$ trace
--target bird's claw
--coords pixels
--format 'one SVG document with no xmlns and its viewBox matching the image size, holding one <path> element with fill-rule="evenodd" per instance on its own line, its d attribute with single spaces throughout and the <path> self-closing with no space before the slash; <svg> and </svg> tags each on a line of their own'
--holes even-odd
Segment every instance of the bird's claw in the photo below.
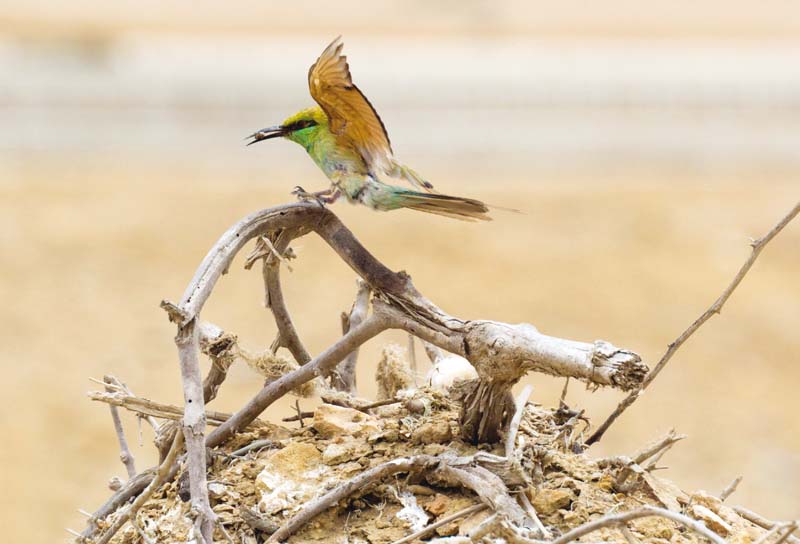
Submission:
<svg viewBox="0 0 800 544">
<path fill-rule="evenodd" d="M 297 196 L 298 200 L 303 202 L 311 200 L 316 201 L 321 207 L 325 208 L 325 203 L 321 197 L 317 194 L 308 192 L 302 187 L 298 185 L 294 187 L 290 194 Z"/>
</svg>

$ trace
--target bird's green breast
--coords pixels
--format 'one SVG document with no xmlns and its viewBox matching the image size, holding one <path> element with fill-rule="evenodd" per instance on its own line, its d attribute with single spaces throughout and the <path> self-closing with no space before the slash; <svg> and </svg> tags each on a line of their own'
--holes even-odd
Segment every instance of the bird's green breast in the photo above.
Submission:
<svg viewBox="0 0 800 544">
<path fill-rule="evenodd" d="M 367 168 L 361 156 L 353 149 L 339 141 L 338 137 L 330 131 L 326 125 L 318 125 L 292 133 L 288 138 L 304 147 L 314 162 L 322 169 L 326 176 L 334 180 L 348 174 L 367 174 Z"/>
</svg>

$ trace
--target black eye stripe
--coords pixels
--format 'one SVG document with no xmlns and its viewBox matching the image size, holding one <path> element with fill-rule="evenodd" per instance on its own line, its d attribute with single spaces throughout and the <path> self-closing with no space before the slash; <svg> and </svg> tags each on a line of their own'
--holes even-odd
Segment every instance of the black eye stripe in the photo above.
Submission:
<svg viewBox="0 0 800 544">
<path fill-rule="evenodd" d="M 317 122 L 313 120 L 300 120 L 296 121 L 285 127 L 287 130 L 292 131 L 300 130 L 306 128 L 317 125 Z"/>
</svg>

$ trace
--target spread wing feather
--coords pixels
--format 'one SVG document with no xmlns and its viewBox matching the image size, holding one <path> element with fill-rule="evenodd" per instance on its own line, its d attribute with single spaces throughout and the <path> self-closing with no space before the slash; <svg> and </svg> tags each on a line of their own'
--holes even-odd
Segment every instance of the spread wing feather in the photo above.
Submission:
<svg viewBox="0 0 800 544">
<path fill-rule="evenodd" d="M 326 48 L 315 63 L 310 68 L 308 77 L 310 93 L 329 118 L 330 128 L 332 132 L 347 139 L 363 157 L 370 168 L 383 171 L 389 167 L 392 154 L 391 146 L 387 132 L 379 116 L 369 101 L 353 83 L 346 58 L 341 54 L 343 45 L 339 36 Z"/>
</svg>

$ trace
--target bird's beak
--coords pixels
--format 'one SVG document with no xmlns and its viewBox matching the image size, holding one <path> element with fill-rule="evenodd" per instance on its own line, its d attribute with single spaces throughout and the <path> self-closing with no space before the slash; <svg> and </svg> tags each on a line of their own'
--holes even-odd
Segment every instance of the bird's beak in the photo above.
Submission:
<svg viewBox="0 0 800 544">
<path fill-rule="evenodd" d="M 279 125 L 277 126 L 269 127 L 258 131 L 246 137 L 245 139 L 253 139 L 247 144 L 248 146 L 261 141 L 273 138 L 285 136 L 288 132 L 285 127 Z"/>
</svg>

